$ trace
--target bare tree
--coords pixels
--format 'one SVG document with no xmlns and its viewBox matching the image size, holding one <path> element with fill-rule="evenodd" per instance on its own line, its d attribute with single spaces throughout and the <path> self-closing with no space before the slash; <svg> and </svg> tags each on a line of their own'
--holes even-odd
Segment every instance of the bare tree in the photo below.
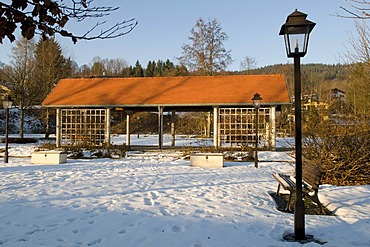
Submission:
<svg viewBox="0 0 370 247">
<path fill-rule="evenodd" d="M 79 72 L 78 74 L 82 77 L 87 77 L 91 76 L 91 70 L 89 65 L 85 64 L 83 65 L 79 68 Z"/>
<path fill-rule="evenodd" d="M 247 56 L 241 61 L 240 66 L 240 70 L 243 71 L 248 71 L 252 69 L 255 69 L 257 65 L 257 62 L 255 58 L 253 57 Z"/>
<path fill-rule="evenodd" d="M 117 77 L 122 77 L 124 73 L 124 71 L 128 66 L 127 62 L 123 59 L 118 58 L 116 59 L 102 59 L 98 56 L 93 58 L 88 76 L 98 76 Z M 87 76 L 83 74 L 82 76 Z M 83 69 L 86 70 L 86 68 Z"/>
<path fill-rule="evenodd" d="M 192 44 L 185 44 L 182 46 L 183 54 L 179 59 L 181 63 L 194 72 L 204 75 L 213 75 L 217 72 L 224 70 L 228 65 L 232 63 L 230 52 L 225 49 L 224 44 L 228 37 L 219 24 L 216 19 L 205 22 L 203 18 L 199 18 L 196 23 L 195 27 L 190 30 L 191 34 L 188 38 Z"/>
<path fill-rule="evenodd" d="M 344 55 L 344 59 L 349 65 L 347 89 L 347 97 L 348 101 L 351 105 L 354 113 L 357 117 L 367 118 L 369 114 L 370 100 L 370 82 L 369 84 L 370 76 L 370 29 L 365 20 L 355 20 L 356 35 L 350 35 L 349 46 L 351 47 L 346 51 Z"/>
<path fill-rule="evenodd" d="M 370 19 L 370 1 L 368 0 L 348 0 L 345 2 L 349 2 L 348 6 L 340 6 L 340 9 L 345 13 L 342 13 L 336 12 L 336 16 L 344 18 L 361 19 Z"/>
<path fill-rule="evenodd" d="M 32 40 L 28 40 L 24 38 L 16 42 L 16 46 L 12 48 L 13 53 L 11 57 L 12 59 L 10 63 L 12 65 L 5 66 L 2 72 L 4 77 L 6 81 L 10 84 L 13 97 L 15 101 L 15 105 L 19 108 L 20 112 L 20 122 L 19 133 L 21 139 L 24 135 L 23 128 L 24 130 L 24 116 L 25 110 L 31 106 L 36 102 L 40 92 L 40 88 L 35 79 L 35 60 L 34 56 L 35 52 L 35 44 Z"/>
<path fill-rule="evenodd" d="M 123 75 L 124 71 L 124 69 L 128 67 L 128 63 L 123 59 L 118 58 L 116 59 L 105 59 L 103 60 L 104 62 L 106 73 L 107 76 L 120 77 Z"/>
<path fill-rule="evenodd" d="M 351 34 L 349 37 L 349 41 L 348 42 L 350 47 L 347 50 L 344 55 L 344 60 L 349 63 L 366 62 L 370 62 L 370 29 L 365 20 L 356 20 L 355 23 L 355 27 L 356 35 Z"/>
<path fill-rule="evenodd" d="M 91 68 L 91 76 L 95 76 L 93 77 L 100 76 L 104 76 L 105 74 L 105 67 L 102 59 L 98 56 L 93 58 Z"/>
<path fill-rule="evenodd" d="M 363 63 L 357 63 L 352 65 L 350 69 L 349 80 L 347 88 L 347 99 L 350 103 L 352 105 L 353 111 L 355 115 L 362 118 L 362 119 L 366 119 L 370 116 L 369 112 L 370 104 L 370 82 L 369 84 L 370 76 L 370 68 L 369 64 Z"/>
<path fill-rule="evenodd" d="M 9 0 L 0 2 L 0 33 L 0 44 L 6 36 L 12 43 L 15 39 L 14 32 L 20 26 L 22 37 L 29 39 L 33 38 L 35 34 L 39 34 L 44 38 L 51 37 L 55 34 L 59 34 L 62 36 L 71 38 L 74 43 L 80 40 L 109 39 L 125 35 L 133 30 L 137 24 L 135 18 L 130 19 L 119 22 L 105 29 L 97 31 L 102 25 L 106 24 L 105 20 L 98 22 L 82 34 L 78 34 L 70 32 L 65 28 L 67 23 L 71 20 L 78 22 L 82 22 L 92 18 L 103 18 L 103 19 L 119 9 L 118 7 L 96 6 L 93 4 L 94 0 L 74 0 L 70 1 L 56 0 L 41 1 L 37 0 Z"/>
</svg>

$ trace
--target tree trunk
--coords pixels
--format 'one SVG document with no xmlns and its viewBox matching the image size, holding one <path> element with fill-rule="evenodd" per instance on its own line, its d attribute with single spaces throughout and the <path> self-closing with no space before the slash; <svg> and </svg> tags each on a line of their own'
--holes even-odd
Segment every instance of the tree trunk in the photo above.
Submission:
<svg viewBox="0 0 370 247">
<path fill-rule="evenodd" d="M 47 107 L 46 111 L 45 122 L 46 122 L 45 135 L 45 139 L 48 139 L 50 134 L 50 124 L 49 119 L 50 121 L 49 116 L 49 110 Z"/>
<path fill-rule="evenodd" d="M 24 137 L 24 114 L 25 116 L 24 111 L 24 110 L 21 105 L 20 110 L 20 122 L 19 133 L 19 137 L 23 139 Z"/>
</svg>

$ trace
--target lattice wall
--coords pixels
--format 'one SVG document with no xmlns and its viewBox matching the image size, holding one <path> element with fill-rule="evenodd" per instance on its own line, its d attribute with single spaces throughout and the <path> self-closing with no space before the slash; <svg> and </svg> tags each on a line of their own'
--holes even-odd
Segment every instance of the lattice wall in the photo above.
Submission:
<svg viewBox="0 0 370 247">
<path fill-rule="evenodd" d="M 255 145 L 255 132 L 256 128 L 255 123 L 255 108 L 220 108 L 219 111 L 220 117 L 219 121 L 220 131 L 220 136 L 221 144 L 238 145 Z M 259 111 L 258 135 L 260 141 L 266 133 L 266 127 L 269 122 L 270 116 L 270 108 L 260 108 Z"/>
<path fill-rule="evenodd" d="M 106 109 L 61 109 L 61 143 L 64 144 L 74 145 L 83 144 L 102 145 L 105 141 Z"/>
</svg>

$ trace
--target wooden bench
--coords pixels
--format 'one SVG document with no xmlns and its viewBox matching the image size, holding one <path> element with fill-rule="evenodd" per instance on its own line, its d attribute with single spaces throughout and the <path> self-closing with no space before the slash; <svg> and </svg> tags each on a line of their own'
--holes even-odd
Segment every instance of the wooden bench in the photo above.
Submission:
<svg viewBox="0 0 370 247">
<path fill-rule="evenodd" d="M 323 166 L 314 164 L 312 161 L 307 160 L 303 160 L 302 169 L 302 196 L 310 199 L 314 202 L 319 206 L 322 213 L 325 213 L 324 207 L 319 200 L 318 195 L 318 191 L 320 183 L 321 185 L 321 181 L 323 174 Z M 296 190 L 296 183 L 294 175 L 289 175 L 280 173 L 276 173 L 272 175 L 278 182 L 278 186 L 276 194 L 280 196 L 280 187 L 282 187 L 290 192 L 288 201 L 287 205 L 285 209 L 286 211 L 291 210 L 292 199 L 292 195 Z"/>
</svg>

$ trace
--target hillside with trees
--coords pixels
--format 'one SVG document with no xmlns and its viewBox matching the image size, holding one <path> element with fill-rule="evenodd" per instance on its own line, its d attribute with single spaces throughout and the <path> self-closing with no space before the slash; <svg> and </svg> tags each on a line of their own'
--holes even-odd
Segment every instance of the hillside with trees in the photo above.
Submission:
<svg viewBox="0 0 370 247">
<path fill-rule="evenodd" d="M 314 93 L 319 94 L 325 91 L 329 90 L 333 88 L 338 88 L 344 91 L 346 90 L 346 82 L 349 70 L 349 65 L 336 64 L 332 65 L 324 64 L 301 64 L 302 82 L 302 94 L 309 94 Z M 293 64 L 276 64 L 255 69 L 241 72 L 235 72 L 238 74 L 242 74 L 246 73 L 251 74 L 285 74 L 288 84 L 289 91 L 293 93 L 293 79 L 294 73 L 293 69 Z"/>
</svg>

